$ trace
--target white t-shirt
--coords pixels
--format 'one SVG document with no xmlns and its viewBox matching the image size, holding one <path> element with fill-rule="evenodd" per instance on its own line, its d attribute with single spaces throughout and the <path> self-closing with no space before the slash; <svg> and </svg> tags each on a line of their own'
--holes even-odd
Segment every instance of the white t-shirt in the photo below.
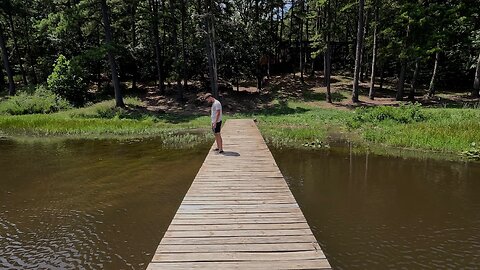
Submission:
<svg viewBox="0 0 480 270">
<path fill-rule="evenodd" d="M 223 121 L 222 120 L 222 107 L 221 103 L 217 100 L 216 101 L 216 98 L 211 107 L 211 122 L 215 124 L 217 112 L 220 111 L 220 115 L 218 120 L 217 122 Z"/>
</svg>

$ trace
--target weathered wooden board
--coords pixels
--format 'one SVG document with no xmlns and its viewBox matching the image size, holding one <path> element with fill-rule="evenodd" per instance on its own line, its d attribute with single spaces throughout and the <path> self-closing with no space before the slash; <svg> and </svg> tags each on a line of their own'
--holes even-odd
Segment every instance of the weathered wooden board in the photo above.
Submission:
<svg viewBox="0 0 480 270">
<path fill-rule="evenodd" d="M 225 155 L 210 151 L 156 251 L 147 269 L 331 269 L 329 263 L 311 231 L 302 213 L 255 124 L 252 120 L 230 120 L 225 124 L 222 134 L 224 141 Z"/>
</svg>

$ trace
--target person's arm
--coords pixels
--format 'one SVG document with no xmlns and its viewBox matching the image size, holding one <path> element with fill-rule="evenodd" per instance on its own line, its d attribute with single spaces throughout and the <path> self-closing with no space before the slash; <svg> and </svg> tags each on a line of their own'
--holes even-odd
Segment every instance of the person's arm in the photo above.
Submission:
<svg viewBox="0 0 480 270">
<path fill-rule="evenodd" d="M 222 110 L 217 110 L 215 123 L 217 123 L 220 117 L 221 111 Z"/>
</svg>

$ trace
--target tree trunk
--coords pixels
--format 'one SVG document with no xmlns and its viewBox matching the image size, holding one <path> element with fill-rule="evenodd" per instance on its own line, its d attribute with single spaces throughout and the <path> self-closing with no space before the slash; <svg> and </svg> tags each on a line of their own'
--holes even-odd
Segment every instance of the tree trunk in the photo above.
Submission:
<svg viewBox="0 0 480 270">
<path fill-rule="evenodd" d="M 20 71 L 22 76 L 22 80 L 24 85 L 28 85 L 28 83 L 25 71 L 23 65 L 18 45 L 16 32 L 14 26 L 13 17 L 11 13 L 9 13 L 8 16 L 8 18 L 10 26 L 10 31 L 11 29 L 14 45 L 14 49 L 18 64 L 19 64 Z"/>
<path fill-rule="evenodd" d="M 283 38 L 284 21 L 284 5 L 283 0 L 282 0 L 281 13 L 280 30 L 280 42 L 282 42 Z"/>
<path fill-rule="evenodd" d="M 328 103 L 332 103 L 331 86 L 331 50 L 330 41 L 327 41 L 326 58 L 326 73 L 325 77 L 327 94 L 326 99 L 326 100 Z"/>
<path fill-rule="evenodd" d="M 405 77 L 406 70 L 407 66 L 407 58 L 406 56 L 402 56 L 401 63 L 401 67 L 399 75 L 399 79 L 398 83 L 397 88 L 396 100 L 399 101 L 403 100 L 404 93 Z M 403 45 L 403 50 L 406 50 L 408 46 L 408 40 L 410 32 L 410 25 L 407 25 L 407 28 L 405 38 Z"/>
<path fill-rule="evenodd" d="M 219 96 L 218 89 L 218 85 L 217 64 L 215 44 L 215 35 L 214 20 L 213 9 L 211 0 L 207 3 L 207 15 L 205 18 L 206 29 L 207 35 L 207 46 L 208 60 L 210 73 L 210 77 L 212 93 L 217 100 Z"/>
<path fill-rule="evenodd" d="M 472 96 L 475 97 L 479 97 L 480 95 L 480 53 L 477 61 L 475 77 L 474 82 Z"/>
<path fill-rule="evenodd" d="M 402 59 L 401 62 L 401 68 L 400 70 L 398 84 L 397 89 L 396 100 L 399 101 L 403 100 L 404 91 L 405 79 L 406 67 L 407 63 L 406 59 Z"/>
<path fill-rule="evenodd" d="M 415 99 L 415 93 L 417 85 L 417 81 L 419 70 L 419 59 L 416 59 L 415 64 L 415 68 L 414 73 L 412 79 L 411 85 L 411 89 L 409 95 L 409 100 L 414 101 Z"/>
<path fill-rule="evenodd" d="M 120 83 L 118 76 L 118 72 L 116 64 L 114 55 L 112 51 L 113 43 L 113 39 L 108 12 L 108 8 L 106 0 L 100 0 L 101 9 L 102 15 L 105 34 L 105 42 L 108 48 L 107 49 L 108 59 L 110 64 L 112 76 L 112 81 L 114 88 L 116 104 L 117 107 L 123 107 L 125 106 L 122 95 Z"/>
<path fill-rule="evenodd" d="M 150 10 L 152 14 L 152 26 L 151 24 L 152 30 L 153 38 L 155 49 L 155 56 L 156 60 L 155 60 L 157 76 L 157 89 L 163 96 L 165 88 L 164 86 L 163 71 L 162 50 L 160 44 L 160 40 L 158 27 L 159 19 L 158 10 L 159 6 L 158 4 L 158 0 L 149 0 Z M 164 8 L 163 1 L 162 3 L 162 9 Z"/>
<path fill-rule="evenodd" d="M 435 60 L 434 67 L 430 83 L 429 88 L 429 97 L 433 97 L 435 95 L 436 87 L 436 83 L 438 71 L 440 54 L 440 51 L 437 51 L 435 56 Z"/>
<path fill-rule="evenodd" d="M 375 6 L 375 13 L 374 17 L 375 17 L 373 37 L 373 47 L 372 56 L 371 75 L 369 97 L 372 100 L 374 100 L 375 90 L 375 86 L 376 66 L 377 62 L 378 44 L 378 36 L 377 31 L 378 33 L 379 15 L 379 5 L 378 0 L 375 0 L 374 4 Z"/>
<path fill-rule="evenodd" d="M 304 48 L 305 54 L 304 52 L 305 58 L 305 62 L 304 66 L 305 72 L 307 71 L 308 63 L 311 62 L 310 44 L 309 25 L 309 6 L 307 1 L 306 8 L 306 13 L 305 27 L 306 43 L 304 44 Z"/>
<path fill-rule="evenodd" d="M 30 64 L 32 71 L 33 84 L 37 85 L 38 80 L 35 68 L 35 61 L 34 59 L 32 50 L 30 45 L 31 43 L 29 29 L 28 20 L 26 16 L 24 18 L 25 29 L 26 37 L 26 43 L 29 59 Z"/>
<path fill-rule="evenodd" d="M 294 10 L 295 1 L 293 0 L 291 1 L 290 14 L 290 25 L 289 38 L 289 42 L 290 48 L 292 43 L 293 27 Z"/>
<path fill-rule="evenodd" d="M 5 42 L 4 35 L 3 26 L 2 28 L 0 24 L 0 46 L 2 53 L 3 62 L 5 70 L 7 74 L 9 86 L 9 95 L 11 96 L 15 95 L 16 89 L 15 90 L 15 85 L 13 77 L 13 72 L 10 65 L 8 57 L 8 53 Z"/>
<path fill-rule="evenodd" d="M 385 64 L 384 62 L 381 66 L 380 71 L 380 76 L 379 91 L 382 91 L 383 89 L 385 74 Z"/>
<path fill-rule="evenodd" d="M 359 79 L 362 83 L 365 79 L 365 69 L 366 69 L 365 65 L 366 61 L 365 50 L 365 41 L 367 33 L 368 27 L 368 13 L 365 13 L 365 18 L 363 28 L 362 43 L 364 44 L 361 49 L 360 68 L 360 77 Z"/>
<path fill-rule="evenodd" d="M 364 15 L 364 6 L 365 0 L 359 0 L 358 19 L 357 39 L 356 54 L 355 67 L 354 74 L 353 87 L 352 98 L 352 102 L 359 102 L 359 80 L 361 60 L 361 56 L 363 45 L 363 39 L 364 23 L 363 19 Z"/>
<path fill-rule="evenodd" d="M 135 55 L 135 49 L 137 45 L 136 24 L 136 17 L 137 3 L 139 2 L 134 2 L 132 3 L 131 4 L 131 29 L 132 49 L 132 53 L 134 60 L 134 64 L 132 78 L 132 89 L 136 90 L 137 86 L 137 79 L 138 73 L 137 58 Z"/>
<path fill-rule="evenodd" d="M 292 49 L 292 44 L 293 26 L 294 13 L 295 1 L 293 0 L 291 1 L 290 14 L 290 22 L 289 41 L 289 49 Z M 295 70 L 294 61 L 291 59 L 294 59 L 294 56 L 292 51 L 290 51 L 292 54 L 290 58 L 292 62 L 290 64 L 292 68 L 293 77 L 295 78 Z"/>
<path fill-rule="evenodd" d="M 331 86 L 331 19 L 330 0 L 328 0 L 327 3 L 327 15 L 326 17 L 327 21 L 326 26 L 327 24 L 327 30 L 326 37 L 325 39 L 327 44 L 326 45 L 325 60 L 324 58 L 325 64 L 325 75 L 324 73 L 325 79 L 326 89 L 327 91 L 326 100 L 328 103 L 332 103 Z"/>
<path fill-rule="evenodd" d="M 176 4 L 176 0 L 174 3 L 174 0 L 170 0 L 170 12 L 171 20 L 172 26 L 171 24 L 172 32 L 172 41 L 174 53 L 174 69 L 177 75 L 176 76 L 176 81 L 178 93 L 178 97 L 180 101 L 183 97 L 183 92 L 181 80 L 180 61 L 178 44 L 177 25 L 177 19 L 175 10 L 177 9 Z"/>
<path fill-rule="evenodd" d="M 183 65 L 182 69 L 184 86 L 183 87 L 179 93 L 179 97 L 181 101 L 182 100 L 184 99 L 183 94 L 183 90 L 184 92 L 187 88 L 188 83 L 187 72 L 186 65 L 187 67 L 186 58 L 186 36 L 185 21 L 187 16 L 186 11 L 186 0 L 182 0 L 181 3 L 181 9 L 182 19 L 181 23 L 182 47 L 182 51 Z"/>
<path fill-rule="evenodd" d="M 5 83 L 4 78 L 3 69 L 0 68 L 0 93 L 3 92 L 3 91 L 5 87 Z"/>
<path fill-rule="evenodd" d="M 300 72 L 300 79 L 301 83 L 304 83 L 303 71 L 304 65 L 304 55 L 303 57 L 304 52 L 303 35 L 303 19 L 300 19 L 300 33 L 299 37 L 300 53 L 300 66 L 299 64 Z M 299 13 L 303 14 L 304 12 L 304 0 L 301 4 L 301 12 Z"/>
</svg>

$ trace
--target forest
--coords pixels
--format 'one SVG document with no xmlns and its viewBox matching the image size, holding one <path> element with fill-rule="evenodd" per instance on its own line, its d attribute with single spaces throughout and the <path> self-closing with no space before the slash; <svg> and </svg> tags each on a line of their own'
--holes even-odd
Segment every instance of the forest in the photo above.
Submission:
<svg viewBox="0 0 480 270">
<path fill-rule="evenodd" d="M 480 6 L 477 0 L 444 1 L 336 0 L 295 0 L 291 1 L 235 0 L 50 0 L 36 1 L 0 0 L 0 48 L 3 62 L 0 79 L 0 138 L 71 136 L 91 138 L 106 137 L 160 137 L 165 144 L 191 147 L 197 143 L 208 141 L 208 105 L 203 97 L 209 91 L 220 100 L 227 118 L 257 118 L 259 128 L 267 143 L 286 146 L 323 148 L 330 137 L 340 137 L 361 145 L 386 146 L 447 152 L 480 159 L 480 109 Z"/>
<path fill-rule="evenodd" d="M 37 1 L 1 0 L 0 42 L 3 64 L 0 79 L 0 91 L 14 96 L 18 89 L 42 85 L 75 106 L 81 106 L 114 93 L 117 106 L 124 106 L 123 95 L 136 90 L 143 84 L 154 84 L 159 94 L 172 93 L 181 101 L 185 91 L 199 91 L 197 85 L 209 88 L 217 96 L 223 86 L 236 87 L 241 81 L 254 81 L 260 90 L 266 76 L 297 73 L 302 83 L 305 77 L 313 77 L 327 88 L 327 101 L 331 103 L 330 78 L 332 73 L 345 72 L 352 74 L 352 102 L 358 101 L 359 81 L 370 82 L 369 97 L 374 100 L 376 88 L 381 87 L 385 77 L 396 78 L 396 100 L 414 99 L 416 89 L 424 85 L 431 97 L 440 89 L 454 89 L 478 98 L 480 86 L 480 6 L 476 0 L 447 1 L 333 0 L 267 0 L 196 0 L 47 0 Z"/>
</svg>

